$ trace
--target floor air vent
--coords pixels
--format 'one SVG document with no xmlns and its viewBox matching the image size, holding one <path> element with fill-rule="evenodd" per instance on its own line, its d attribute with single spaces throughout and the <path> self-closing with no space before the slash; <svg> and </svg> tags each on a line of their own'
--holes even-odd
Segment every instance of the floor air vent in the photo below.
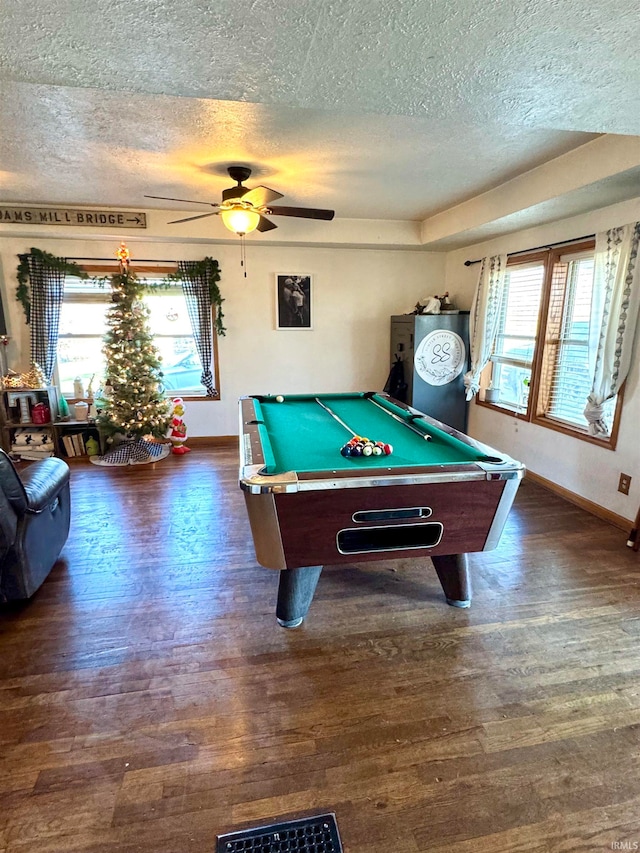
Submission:
<svg viewBox="0 0 640 853">
<path fill-rule="evenodd" d="M 331 813 L 317 816 L 249 829 L 217 836 L 217 853 L 279 853 L 342 853 L 342 846 L 339 837 L 335 815 Z"/>
</svg>

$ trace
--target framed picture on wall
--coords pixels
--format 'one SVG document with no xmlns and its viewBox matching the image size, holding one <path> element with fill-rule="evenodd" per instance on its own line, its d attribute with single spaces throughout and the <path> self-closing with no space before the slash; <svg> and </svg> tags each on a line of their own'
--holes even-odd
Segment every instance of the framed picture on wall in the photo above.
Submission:
<svg viewBox="0 0 640 853">
<path fill-rule="evenodd" d="M 286 273 L 285 274 L 277 273 L 276 278 L 276 285 L 275 289 L 276 297 L 276 328 L 280 330 L 312 330 L 312 275 Z"/>
</svg>

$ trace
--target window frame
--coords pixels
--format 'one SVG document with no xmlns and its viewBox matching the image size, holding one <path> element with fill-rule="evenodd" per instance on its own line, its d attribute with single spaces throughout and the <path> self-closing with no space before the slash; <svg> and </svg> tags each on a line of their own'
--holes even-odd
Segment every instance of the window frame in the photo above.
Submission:
<svg viewBox="0 0 640 853">
<path fill-rule="evenodd" d="M 548 339 L 554 268 L 564 255 L 595 251 L 595 237 L 587 240 L 514 255 L 508 258 L 507 267 L 541 262 L 544 267 L 544 273 L 531 370 L 531 377 L 526 411 L 518 411 L 484 399 L 484 393 L 489 383 L 492 371 L 492 361 L 488 362 L 481 375 L 482 398 L 476 394 L 476 404 L 522 421 L 531 423 L 614 451 L 617 443 L 624 393 L 624 384 L 618 393 L 612 423 L 610 436 L 598 437 L 590 435 L 587 428 L 557 420 L 545 414 L 543 403 L 544 375 L 550 376 L 552 381 L 554 368 L 550 366 L 551 358 L 551 343 Z"/>
<path fill-rule="evenodd" d="M 221 398 L 219 372 L 218 347 L 218 335 L 216 331 L 214 309 L 212 305 L 212 371 L 216 392 L 216 396 L 208 396 L 203 385 L 203 394 L 185 394 L 175 389 L 165 389 L 164 394 L 167 399 L 179 396 L 186 402 L 203 401 L 219 401 Z M 141 277 L 162 276 L 179 271 L 177 265 L 159 262 L 152 264 L 141 264 L 131 263 L 130 271 Z M 78 264 L 81 270 L 92 276 L 111 276 L 119 270 L 118 262 L 113 263 L 86 263 Z M 88 294 L 86 299 L 73 300 L 78 302 L 89 301 L 104 302 L 103 298 L 98 294 Z M 65 398 L 70 402 L 74 402 L 76 397 L 65 393 Z M 56 360 L 55 373 L 57 382 L 57 373 L 58 369 Z"/>
</svg>

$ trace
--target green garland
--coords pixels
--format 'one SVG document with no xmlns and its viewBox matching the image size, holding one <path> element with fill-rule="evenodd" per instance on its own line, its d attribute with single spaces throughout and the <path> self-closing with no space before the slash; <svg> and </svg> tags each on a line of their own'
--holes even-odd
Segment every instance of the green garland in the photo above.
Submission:
<svg viewBox="0 0 640 853">
<path fill-rule="evenodd" d="M 30 324 L 31 308 L 31 297 L 29 283 L 29 273 L 28 254 L 20 254 L 17 270 L 18 287 L 16 289 L 16 299 L 22 304 L 27 324 Z M 62 257 L 58 257 L 37 248 L 31 247 L 30 255 L 38 258 L 49 268 L 68 275 L 72 275 L 84 279 L 88 279 L 88 274 L 76 264 Z"/>
<path fill-rule="evenodd" d="M 221 277 L 220 268 L 217 260 L 210 257 L 206 257 L 202 260 L 193 262 L 193 273 L 198 276 L 203 277 L 208 286 L 211 304 L 215 312 L 215 323 L 216 333 L 221 336 L 225 335 L 226 331 L 223 321 L 224 314 L 221 307 L 224 300 L 218 286 Z M 176 273 L 172 273 L 167 276 L 168 281 L 181 282 L 187 277 L 179 269 Z"/>
<path fill-rule="evenodd" d="M 208 286 L 211 303 L 215 313 L 215 327 L 218 335 L 225 336 L 226 330 L 223 321 L 224 314 L 221 307 L 224 300 L 222 296 L 218 285 L 221 275 L 218 261 L 210 257 L 206 257 L 199 261 L 193 262 L 195 275 L 203 277 Z M 16 289 L 16 299 L 22 304 L 27 324 L 30 324 L 31 304 L 29 282 L 29 273 L 28 254 L 20 254 L 17 272 L 18 287 Z M 84 279 L 89 279 L 88 274 L 75 263 L 36 248 L 30 248 L 30 254 L 37 257 L 51 269 Z M 166 276 L 166 283 L 150 284 L 143 279 L 141 282 L 146 290 L 163 289 L 170 287 L 169 282 L 182 282 L 186 276 L 179 270 Z M 112 278 L 106 277 L 93 277 L 92 280 L 98 285 L 102 287 Z"/>
</svg>

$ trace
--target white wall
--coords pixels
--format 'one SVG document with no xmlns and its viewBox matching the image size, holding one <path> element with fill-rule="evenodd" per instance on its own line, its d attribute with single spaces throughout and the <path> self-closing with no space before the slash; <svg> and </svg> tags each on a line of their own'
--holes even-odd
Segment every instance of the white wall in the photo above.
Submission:
<svg viewBox="0 0 640 853">
<path fill-rule="evenodd" d="M 470 406 L 469 432 L 477 438 L 506 452 L 525 463 L 531 471 L 625 518 L 633 520 L 640 501 L 640 331 L 637 336 L 633 364 L 626 386 L 618 443 L 614 452 L 479 406 Z M 576 217 L 516 233 L 448 254 L 446 266 L 447 287 L 455 296 L 460 307 L 470 309 L 479 270 L 478 266 L 464 267 L 464 261 L 504 252 L 513 252 L 583 236 L 640 219 L 640 198 Z M 619 476 L 622 471 L 633 477 L 629 497 L 617 492 Z"/>
<path fill-rule="evenodd" d="M 163 260 L 196 259 L 211 255 L 219 260 L 227 335 L 219 340 L 221 402 L 188 402 L 186 420 L 190 436 L 234 435 L 237 431 L 237 398 L 244 394 L 381 388 L 389 370 L 389 315 L 410 311 L 418 299 L 448 289 L 459 308 L 470 309 L 479 267 L 465 267 L 463 261 L 499 252 L 513 252 L 568 239 L 640 219 L 640 199 L 569 219 L 516 233 L 445 255 L 415 251 L 415 229 L 388 230 L 383 223 L 357 223 L 346 236 L 351 244 L 323 246 L 298 243 L 306 233 L 296 221 L 291 241 L 282 246 L 259 235 L 247 238 L 248 278 L 241 276 L 239 243 L 236 239 L 207 240 L 201 223 L 195 223 L 188 239 L 176 239 L 174 230 L 166 227 L 166 214 L 150 210 L 150 228 L 144 235 L 127 238 L 134 257 Z M 640 502 L 640 372 L 637 346 L 634 364 L 627 385 L 617 450 L 613 452 L 472 404 L 469 433 L 523 461 L 530 470 L 630 520 Z M 67 257 L 113 257 L 122 235 L 98 233 L 97 229 L 59 228 L 34 233 L 19 226 L 0 225 L 0 285 L 12 342 L 8 349 L 9 367 L 27 369 L 29 357 L 29 331 L 15 297 L 17 255 L 33 246 Z M 274 274 L 280 272 L 307 273 L 314 277 L 313 331 L 275 331 Z M 629 497 L 616 492 L 621 471 L 633 475 Z"/>
<path fill-rule="evenodd" d="M 209 255 L 217 259 L 222 270 L 221 287 L 227 334 L 219 340 L 221 401 L 188 402 L 185 418 L 190 436 L 237 435 L 237 400 L 242 394 L 381 389 L 389 371 L 389 319 L 392 314 L 408 312 L 421 297 L 443 290 L 445 255 L 395 249 L 324 248 L 268 245 L 257 235 L 246 239 L 248 278 L 242 278 L 239 241 L 212 243 L 176 240 L 152 235 L 152 241 L 128 242 L 134 258 L 166 260 L 197 259 Z M 27 369 L 29 361 L 29 331 L 15 297 L 17 256 L 33 246 L 65 257 L 113 257 L 120 239 L 85 238 L 80 230 L 66 229 L 70 237 L 16 236 L 5 227 L 0 233 L 0 282 L 11 341 L 8 352 L 10 368 Z M 275 331 L 275 274 L 284 272 L 312 274 L 313 278 L 313 331 Z"/>
</svg>

